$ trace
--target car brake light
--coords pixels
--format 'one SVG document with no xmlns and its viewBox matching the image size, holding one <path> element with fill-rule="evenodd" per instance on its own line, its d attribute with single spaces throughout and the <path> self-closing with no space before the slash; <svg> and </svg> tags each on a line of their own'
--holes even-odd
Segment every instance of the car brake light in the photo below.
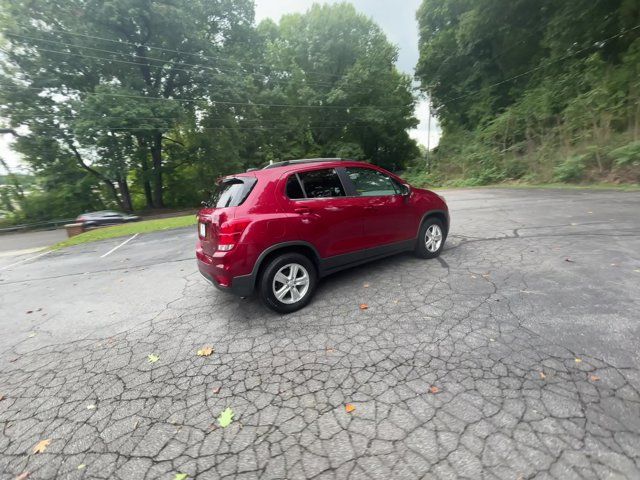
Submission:
<svg viewBox="0 0 640 480">
<path fill-rule="evenodd" d="M 226 222 L 221 225 L 219 229 L 217 250 L 222 251 L 231 251 L 240 239 L 246 227 L 250 224 L 250 220 L 244 219 L 239 219 Z"/>
</svg>

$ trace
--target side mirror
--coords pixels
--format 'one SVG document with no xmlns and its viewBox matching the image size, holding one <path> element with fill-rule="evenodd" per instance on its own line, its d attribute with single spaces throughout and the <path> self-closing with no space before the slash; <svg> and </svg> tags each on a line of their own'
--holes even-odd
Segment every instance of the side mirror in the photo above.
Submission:
<svg viewBox="0 0 640 480">
<path fill-rule="evenodd" d="M 401 189 L 402 187 L 401 194 L 403 196 L 409 196 L 411 192 L 411 189 L 410 185 L 406 184 L 401 184 Z"/>
</svg>

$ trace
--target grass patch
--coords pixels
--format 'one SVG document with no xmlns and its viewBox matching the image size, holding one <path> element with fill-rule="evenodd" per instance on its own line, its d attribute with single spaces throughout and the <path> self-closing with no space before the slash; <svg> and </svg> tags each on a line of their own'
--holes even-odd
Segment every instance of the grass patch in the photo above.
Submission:
<svg viewBox="0 0 640 480">
<path fill-rule="evenodd" d="M 54 250 L 75 245 L 98 241 L 113 238 L 132 235 L 138 233 L 145 233 L 157 231 L 166 230 L 195 225 L 197 220 L 195 215 L 192 214 L 183 216 L 151 220 L 128 223 L 114 226 L 95 229 L 70 238 L 54 245 L 50 248 Z"/>
</svg>

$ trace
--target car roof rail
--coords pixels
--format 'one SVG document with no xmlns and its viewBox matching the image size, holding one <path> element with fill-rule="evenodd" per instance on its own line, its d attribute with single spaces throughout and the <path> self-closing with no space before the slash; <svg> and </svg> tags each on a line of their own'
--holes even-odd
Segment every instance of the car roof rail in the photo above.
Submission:
<svg viewBox="0 0 640 480">
<path fill-rule="evenodd" d="M 339 158 L 312 158 L 308 159 L 298 159 L 275 162 L 263 167 L 263 169 L 267 169 L 279 167 L 283 166 L 301 164 L 321 162 L 345 161 L 349 161 L 349 159 Z"/>
<path fill-rule="evenodd" d="M 246 172 L 251 172 L 259 170 L 259 168 L 253 167 L 249 168 L 248 169 L 247 167 Z"/>
</svg>

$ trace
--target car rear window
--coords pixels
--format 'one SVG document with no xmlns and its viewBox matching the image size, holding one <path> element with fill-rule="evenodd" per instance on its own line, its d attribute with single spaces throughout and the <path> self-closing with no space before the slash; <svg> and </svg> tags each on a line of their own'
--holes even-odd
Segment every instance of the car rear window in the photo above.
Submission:
<svg viewBox="0 0 640 480">
<path fill-rule="evenodd" d="M 256 182 L 256 178 L 252 177 L 234 177 L 225 180 L 218 185 L 209 202 L 212 207 L 218 208 L 233 207 L 241 205 L 245 201 Z"/>
<path fill-rule="evenodd" d="M 322 169 L 320 170 L 315 170 L 299 173 L 298 177 L 302 185 L 302 189 L 304 193 L 306 198 L 324 198 L 345 196 L 345 192 L 339 177 L 335 169 Z"/>
</svg>

